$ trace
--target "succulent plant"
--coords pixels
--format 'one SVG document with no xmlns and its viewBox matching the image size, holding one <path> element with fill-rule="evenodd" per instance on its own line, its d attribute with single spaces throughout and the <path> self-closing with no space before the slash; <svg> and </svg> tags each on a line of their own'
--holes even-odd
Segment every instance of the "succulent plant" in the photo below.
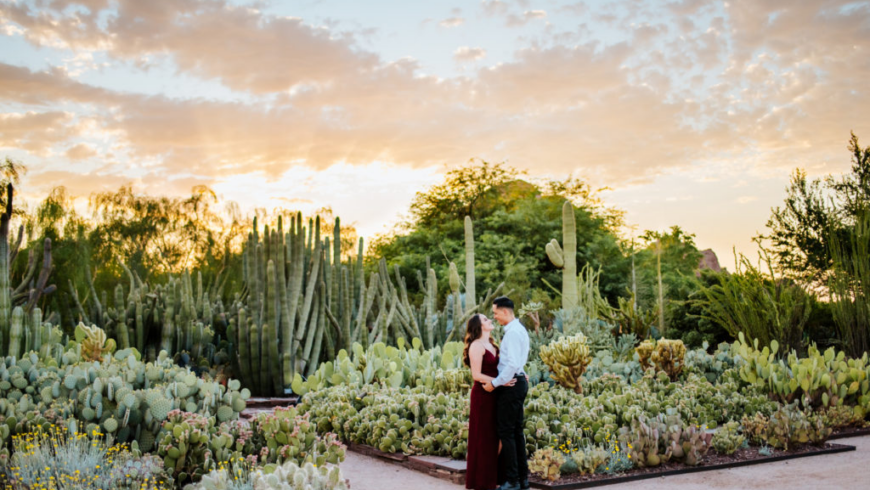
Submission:
<svg viewBox="0 0 870 490">
<path fill-rule="evenodd" d="M 102 361 L 105 355 L 111 356 L 114 353 L 116 346 L 114 339 L 108 339 L 105 332 L 97 326 L 87 326 L 80 322 L 75 331 L 75 340 L 81 344 L 81 358 L 85 361 Z"/>
<path fill-rule="evenodd" d="M 639 361 L 644 370 L 649 369 L 652 365 L 650 361 L 653 352 L 655 348 L 655 341 L 651 339 L 646 339 L 635 348 L 639 358 Z"/>
<path fill-rule="evenodd" d="M 713 436 L 711 442 L 712 446 L 718 454 L 729 455 L 734 453 L 738 448 L 742 447 L 746 439 L 739 431 L 740 424 L 736 422 L 730 422 L 719 427 Z"/>
<path fill-rule="evenodd" d="M 549 481 L 557 481 L 561 475 L 560 470 L 566 459 L 564 455 L 559 451 L 549 447 L 537 450 L 532 456 L 528 463 L 529 471 L 534 474 L 538 475 L 543 479 Z"/>
<path fill-rule="evenodd" d="M 576 466 L 578 474 L 593 474 L 603 465 L 608 461 L 609 457 L 608 451 L 598 445 L 594 445 L 583 448 L 571 453 L 570 458 Z"/>
<path fill-rule="evenodd" d="M 555 238 L 546 245 L 546 252 L 553 265 L 563 270 L 562 279 L 562 309 L 570 309 L 576 307 L 578 300 L 576 251 L 577 247 L 576 222 L 573 205 L 569 200 L 563 204 L 562 214 L 563 226 L 563 246 Z"/>
<path fill-rule="evenodd" d="M 550 368 L 552 378 L 566 388 L 573 389 L 577 394 L 582 393 L 582 376 L 587 366 L 591 361 L 585 335 L 579 333 L 569 337 L 563 337 L 541 348 L 540 355 L 542 360 Z"/>
<path fill-rule="evenodd" d="M 676 380 L 684 368 L 685 364 L 684 360 L 686 349 L 682 340 L 675 340 L 661 339 L 656 342 L 655 347 L 650 356 L 650 360 L 658 371 L 662 371 L 666 373 L 672 381 Z"/>
</svg>

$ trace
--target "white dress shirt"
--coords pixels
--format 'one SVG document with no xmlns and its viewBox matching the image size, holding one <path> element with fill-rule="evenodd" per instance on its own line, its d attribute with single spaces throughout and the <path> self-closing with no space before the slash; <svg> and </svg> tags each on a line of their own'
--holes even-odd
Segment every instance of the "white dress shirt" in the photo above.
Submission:
<svg viewBox="0 0 870 490">
<path fill-rule="evenodd" d="M 505 326 L 505 333 L 501 344 L 499 356 L 498 370 L 499 374 L 492 382 L 493 387 L 497 387 L 506 383 L 517 375 L 524 373 L 523 369 L 527 361 L 529 350 L 529 337 L 525 328 L 519 320 L 515 318 Z"/>
</svg>

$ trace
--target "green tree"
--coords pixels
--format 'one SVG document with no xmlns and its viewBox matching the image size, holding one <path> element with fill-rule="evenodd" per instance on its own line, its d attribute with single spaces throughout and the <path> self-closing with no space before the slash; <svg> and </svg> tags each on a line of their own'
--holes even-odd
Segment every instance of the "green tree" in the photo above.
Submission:
<svg viewBox="0 0 870 490">
<path fill-rule="evenodd" d="M 588 263 L 596 268 L 601 267 L 602 292 L 612 300 L 625 291 L 629 268 L 619 240 L 613 229 L 619 222 L 621 213 L 603 207 L 595 192 L 578 179 L 536 183 L 514 178 L 520 173 L 506 165 L 472 161 L 469 165 L 447 173 L 443 182 L 416 196 L 411 206 L 411 219 L 388 235 L 376 237 L 369 251 L 370 259 L 384 257 L 392 264 L 399 264 L 402 274 L 412 277 L 426 268 L 427 260 L 439 278 L 446 278 L 449 262 L 453 261 L 464 278 L 464 218 L 468 213 L 474 220 L 476 273 L 478 295 L 504 281 L 506 291 L 513 290 L 513 298 L 520 304 L 533 298 L 540 300 L 546 290 L 542 279 L 557 286 L 561 283 L 561 274 L 548 260 L 545 250 L 546 242 L 562 236 L 561 207 L 566 198 L 574 202 L 578 237 L 578 269 Z M 409 281 L 409 289 L 418 294 L 419 287 L 416 281 Z M 439 282 L 440 291 L 446 295 L 448 287 L 446 280 Z"/>
<path fill-rule="evenodd" d="M 773 256 L 778 268 L 790 277 L 813 286 L 824 286 L 833 266 L 830 238 L 834 232 L 840 240 L 848 240 L 849 228 L 853 228 L 859 216 L 870 204 L 870 147 L 861 147 L 857 136 L 852 132 L 848 147 L 852 160 L 851 171 L 839 178 L 829 176 L 824 179 L 808 180 L 806 172 L 800 169 L 795 170 L 786 189 L 787 196 L 783 206 L 774 208 L 767 225 L 771 232 L 758 238 L 770 239 Z"/>
</svg>

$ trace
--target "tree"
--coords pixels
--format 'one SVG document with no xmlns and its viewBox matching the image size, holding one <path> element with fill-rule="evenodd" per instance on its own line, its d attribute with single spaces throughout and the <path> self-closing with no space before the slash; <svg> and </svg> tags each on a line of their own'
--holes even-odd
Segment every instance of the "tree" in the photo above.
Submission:
<svg viewBox="0 0 870 490">
<path fill-rule="evenodd" d="M 861 148 L 858 138 L 853 132 L 848 145 L 852 158 L 851 172 L 837 179 L 832 176 L 821 179 L 808 180 L 806 172 L 800 169 L 795 170 L 786 189 L 787 195 L 784 206 L 774 208 L 767 224 L 771 233 L 757 237 L 770 240 L 772 254 L 778 268 L 791 277 L 811 286 L 822 286 L 826 283 L 833 265 L 830 238 L 832 232 L 844 240 L 862 212 L 870 206 L 870 147 Z"/>
<path fill-rule="evenodd" d="M 410 208 L 413 223 L 407 225 L 419 224 L 425 226 L 432 226 L 446 217 L 463 220 L 466 215 L 476 219 L 485 197 L 498 197 L 494 190 L 499 186 L 515 179 L 519 174 L 517 170 L 500 163 L 492 164 L 482 160 L 471 159 L 467 164 L 447 172 L 444 182 L 434 186 L 425 192 L 417 192 Z"/>
<path fill-rule="evenodd" d="M 454 262 L 464 278 L 464 219 L 467 214 L 474 218 L 475 252 L 477 291 L 482 292 L 504 281 L 506 291 L 514 290 L 513 298 L 520 303 L 533 299 L 540 300 L 548 290 L 542 280 L 558 286 L 561 282 L 561 274 L 548 260 L 545 250 L 546 242 L 562 236 L 562 205 L 567 198 L 575 204 L 578 251 L 578 269 L 587 263 L 601 271 L 601 292 L 612 301 L 626 290 L 629 267 L 616 234 L 611 228 L 613 220 L 597 211 L 603 208 L 595 192 L 579 179 L 534 183 L 514 178 L 520 173 L 503 164 L 472 161 L 469 165 L 447 173 L 443 182 L 417 194 L 411 208 L 411 219 L 389 234 L 376 237 L 369 250 L 370 259 L 384 257 L 392 264 L 398 264 L 402 273 L 412 278 L 429 263 L 439 278 L 446 278 L 449 262 Z M 417 281 L 408 281 L 409 290 L 414 294 L 418 289 Z M 447 281 L 438 281 L 442 294 L 447 294 Z"/>
</svg>

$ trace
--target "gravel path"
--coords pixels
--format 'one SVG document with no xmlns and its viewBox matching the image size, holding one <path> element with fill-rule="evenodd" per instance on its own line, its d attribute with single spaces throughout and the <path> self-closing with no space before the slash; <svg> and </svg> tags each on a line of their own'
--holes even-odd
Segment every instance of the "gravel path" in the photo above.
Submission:
<svg viewBox="0 0 870 490">
<path fill-rule="evenodd" d="M 769 490 L 773 489 L 804 490 L 833 489 L 870 490 L 870 436 L 836 440 L 832 442 L 857 446 L 857 451 L 830 455 L 818 456 L 732 469 L 705 472 L 638 481 L 631 483 L 601 487 L 610 490 L 630 489 L 659 490 L 750 489 Z M 348 452 L 342 467 L 343 476 L 350 480 L 352 490 L 457 490 L 463 487 L 389 463 L 354 453 Z"/>
</svg>

